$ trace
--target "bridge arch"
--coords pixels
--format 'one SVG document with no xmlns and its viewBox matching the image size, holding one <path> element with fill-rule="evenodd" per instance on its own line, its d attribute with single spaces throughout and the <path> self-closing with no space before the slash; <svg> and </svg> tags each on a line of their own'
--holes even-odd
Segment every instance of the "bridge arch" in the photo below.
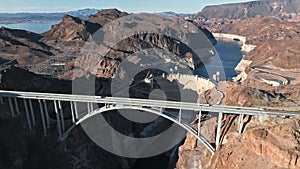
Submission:
<svg viewBox="0 0 300 169">
<path fill-rule="evenodd" d="M 95 116 L 102 113 L 115 110 L 127 109 L 143 111 L 145 112 L 152 113 L 152 114 L 160 116 L 166 119 L 171 121 L 193 135 L 195 137 L 213 154 L 214 154 L 215 150 L 215 148 L 206 140 L 204 136 L 203 136 L 196 130 L 191 126 L 183 121 L 175 118 L 167 114 L 165 114 L 160 111 L 150 108 L 143 107 L 139 106 L 125 106 L 113 105 L 115 106 L 109 105 L 111 106 L 105 106 L 97 109 L 92 112 L 87 114 L 81 118 L 76 122 L 74 127 L 71 128 L 65 134 L 64 140 L 72 130 L 74 128 L 79 125 L 86 120 Z"/>
</svg>

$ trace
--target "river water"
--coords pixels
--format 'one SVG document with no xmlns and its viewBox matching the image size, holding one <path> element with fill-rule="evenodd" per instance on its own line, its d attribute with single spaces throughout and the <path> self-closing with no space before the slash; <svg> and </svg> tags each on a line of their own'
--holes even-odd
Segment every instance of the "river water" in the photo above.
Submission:
<svg viewBox="0 0 300 169">
<path fill-rule="evenodd" d="M 217 52 L 217 54 L 213 57 L 206 63 L 202 66 L 196 69 L 194 73 L 195 74 L 199 76 L 208 78 L 212 78 L 213 74 L 214 74 L 219 71 L 220 73 L 221 79 L 230 81 L 233 77 L 237 76 L 237 74 L 234 69 L 243 57 L 243 53 L 241 51 L 241 47 L 237 42 L 231 41 L 233 42 L 223 41 L 218 41 L 218 42 L 214 47 Z"/>
</svg>

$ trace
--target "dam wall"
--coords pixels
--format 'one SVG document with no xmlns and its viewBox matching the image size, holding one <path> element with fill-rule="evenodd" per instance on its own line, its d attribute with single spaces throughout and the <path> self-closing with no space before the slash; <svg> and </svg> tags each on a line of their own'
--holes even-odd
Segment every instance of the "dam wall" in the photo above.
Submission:
<svg viewBox="0 0 300 169">
<path fill-rule="evenodd" d="M 185 87 L 182 88 L 187 89 L 189 89 L 198 92 L 199 94 L 205 91 L 213 88 L 216 86 L 213 82 L 208 79 L 203 78 L 195 75 L 179 74 L 171 74 L 166 77 L 166 78 L 171 81 L 174 80 L 179 80 L 177 81 Z"/>
</svg>

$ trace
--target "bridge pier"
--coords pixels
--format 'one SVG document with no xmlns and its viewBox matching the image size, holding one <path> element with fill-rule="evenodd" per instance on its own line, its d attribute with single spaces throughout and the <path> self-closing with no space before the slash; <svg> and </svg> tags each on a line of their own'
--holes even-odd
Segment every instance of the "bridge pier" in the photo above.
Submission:
<svg viewBox="0 0 300 169">
<path fill-rule="evenodd" d="M 9 96 L 8 101 L 9 101 L 9 105 L 12 117 L 15 117 L 14 108 L 13 107 L 12 100 Z"/>
<path fill-rule="evenodd" d="M 90 104 L 91 103 L 87 102 L 87 108 L 88 114 L 91 114 L 91 109 Z"/>
<path fill-rule="evenodd" d="M 240 114 L 239 117 L 238 121 L 239 120 L 238 124 L 239 122 L 238 128 L 238 132 L 241 134 L 243 130 L 244 122 L 244 114 Z"/>
<path fill-rule="evenodd" d="M 60 116 L 61 121 L 60 119 L 61 125 L 61 131 L 64 132 L 65 132 L 65 127 L 64 118 L 63 111 L 61 103 L 61 101 L 58 101 L 58 104 Z"/>
<path fill-rule="evenodd" d="M 36 126 L 36 122 L 34 114 L 34 112 L 32 104 L 32 100 L 31 99 L 27 100 L 29 101 L 29 107 L 31 115 L 32 122 L 33 126 Z"/>
<path fill-rule="evenodd" d="M 200 137 L 201 133 L 200 135 L 201 131 L 201 127 L 200 129 L 201 125 L 201 116 L 202 114 L 201 109 L 198 113 L 198 120 L 197 133 L 198 137 Z"/>
<path fill-rule="evenodd" d="M 3 104 L 4 104 L 4 102 L 3 97 L 0 97 L 0 103 Z"/>
<path fill-rule="evenodd" d="M 216 146 L 216 151 L 218 148 L 220 143 L 221 131 L 221 127 L 222 123 L 223 113 L 221 112 L 219 112 L 217 125 L 216 140 L 215 142 Z"/>
<path fill-rule="evenodd" d="M 59 136 L 60 139 L 62 135 L 62 132 L 60 118 L 58 110 L 58 108 L 56 100 L 54 100 L 54 107 L 56 115 L 57 123 L 57 125 Z"/>
<path fill-rule="evenodd" d="M 28 127 L 31 132 L 32 129 L 32 125 L 30 117 L 27 103 L 26 99 L 23 99 L 24 107 L 27 121 Z"/>
<path fill-rule="evenodd" d="M 93 113 L 94 110 L 94 106 L 92 102 L 90 104 L 90 108 Z"/>
<path fill-rule="evenodd" d="M 72 118 L 72 122 L 75 123 L 75 118 L 74 105 L 72 101 L 70 101 L 71 113 Z"/>
<path fill-rule="evenodd" d="M 180 108 L 178 118 L 178 122 L 181 123 L 182 114 L 182 110 Z"/>
<path fill-rule="evenodd" d="M 75 115 L 75 119 L 78 119 L 78 109 L 77 102 L 73 102 L 74 104 Z"/>
<path fill-rule="evenodd" d="M 16 97 L 15 96 L 14 100 L 16 111 L 17 114 L 15 115 L 20 115 L 20 109 L 19 111 L 18 101 Z"/>
<path fill-rule="evenodd" d="M 50 119 L 47 106 L 46 100 L 43 100 L 43 103 L 45 112 L 46 120 L 47 128 L 50 128 Z"/>
<path fill-rule="evenodd" d="M 40 108 L 40 112 L 42 123 L 42 124 L 43 129 L 44 133 L 45 138 L 47 135 L 47 129 L 45 119 L 44 110 L 43 112 L 43 107 L 42 103 L 40 99 L 38 99 L 39 106 Z"/>
</svg>

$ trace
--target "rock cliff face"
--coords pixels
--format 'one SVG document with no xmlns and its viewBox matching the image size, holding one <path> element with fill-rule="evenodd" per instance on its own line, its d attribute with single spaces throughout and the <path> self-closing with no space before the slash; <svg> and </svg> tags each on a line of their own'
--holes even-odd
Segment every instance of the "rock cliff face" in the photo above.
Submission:
<svg viewBox="0 0 300 169">
<path fill-rule="evenodd" d="M 226 97 L 221 104 L 228 105 L 254 107 L 258 107 L 283 111 L 299 111 L 300 98 L 299 77 L 300 79 L 299 62 L 299 24 L 272 18 L 252 18 L 240 20 L 236 20 L 226 26 L 223 25 L 220 32 L 234 34 L 246 37 L 246 43 L 256 45 L 256 48 L 245 55 L 237 70 L 240 74 L 239 78 L 234 82 L 218 82 L 218 88 Z M 223 140 L 220 148 L 211 159 L 206 150 L 202 150 L 200 145 L 195 144 L 196 140 L 188 136 L 184 145 L 180 148 L 177 168 L 252 168 L 294 168 L 299 168 L 299 127 L 299 118 L 264 118 L 248 117 L 244 119 L 246 126 L 243 134 L 238 134 L 237 129 L 237 117 L 232 116 L 223 118 Z M 204 98 L 211 98 L 211 95 L 205 95 Z M 211 90 L 205 93 L 209 93 L 214 92 Z M 195 159 L 191 158 L 194 156 L 198 157 Z M 206 99 L 209 103 L 211 99 Z"/>
<path fill-rule="evenodd" d="M 49 40 L 62 41 L 87 41 L 90 35 L 91 34 L 97 31 L 97 30 L 101 28 L 101 26 L 97 24 L 86 21 L 76 17 L 73 17 L 69 15 L 65 15 L 60 23 L 56 25 L 52 26 L 51 30 L 50 30 L 46 32 L 42 35 L 45 40 Z"/>
<path fill-rule="evenodd" d="M 223 143 L 223 144 L 213 157 L 211 163 L 210 168 L 247 168 L 251 169 L 260 168 L 263 166 L 263 168 L 286 168 L 295 169 L 300 167 L 299 159 L 299 147 L 300 143 L 299 130 L 300 129 L 299 122 L 299 118 L 288 119 L 274 118 L 270 118 L 260 123 L 258 119 L 252 119 L 248 125 L 245 132 L 243 134 L 239 135 L 233 132 L 227 135 Z"/>
<path fill-rule="evenodd" d="M 87 60 L 86 56 L 81 57 L 80 53 L 83 48 L 88 45 L 88 41 L 92 41 L 98 38 L 93 36 L 94 33 L 107 23 L 118 18 L 129 15 L 116 9 L 109 9 L 107 10 L 103 10 L 94 15 L 90 16 L 88 20 L 85 20 L 67 15 L 65 15 L 63 19 L 59 24 L 52 26 L 51 30 L 41 35 L 39 42 L 45 43 L 58 51 L 56 54 L 63 55 L 72 55 L 76 58 L 77 57 L 79 58 L 66 63 L 66 66 L 73 67 L 80 67 L 80 69 L 76 69 L 60 73 L 59 78 L 73 79 L 82 76 L 86 73 L 81 70 L 84 69 L 88 71 L 87 74 L 91 73 L 100 77 L 111 77 L 114 71 L 121 59 L 129 55 L 138 51 L 150 48 L 157 48 L 165 50 L 175 54 L 177 56 L 186 60 L 191 67 L 194 67 L 192 58 L 195 57 L 193 52 L 188 46 L 174 38 L 162 34 L 154 33 L 140 33 L 130 37 L 121 40 L 112 48 L 107 53 L 100 55 L 95 55 L 88 58 L 89 62 L 82 63 Z M 212 43 L 208 47 L 217 42 L 211 33 L 201 25 L 194 22 L 191 22 L 195 25 L 205 34 L 210 41 L 206 44 Z M 119 34 L 114 30 L 123 29 L 129 29 L 134 25 L 126 24 L 120 24 L 122 25 L 117 25 L 113 28 L 112 35 Z M 100 45 L 95 47 L 101 51 L 106 47 Z M 39 69 L 33 66 L 32 70 Z M 161 29 L 166 29 L 162 24 Z M 187 32 L 184 36 L 189 36 Z M 178 19 L 184 20 L 182 19 L 178 17 Z"/>
<path fill-rule="evenodd" d="M 300 2 L 297 0 L 288 0 L 290 1 L 282 0 L 262 0 L 258 1 L 255 1 L 242 3 L 230 4 L 218 5 L 212 6 L 208 6 L 202 9 L 197 15 L 202 17 L 209 18 L 226 18 L 231 19 L 250 18 L 260 16 L 273 16 L 285 18 L 290 17 L 300 12 Z"/>
<path fill-rule="evenodd" d="M 224 27 L 229 26 L 241 20 L 252 18 L 262 18 L 266 17 L 270 19 L 272 18 L 276 18 L 280 20 L 285 20 L 291 22 L 298 22 L 300 17 L 299 18 L 300 12 L 300 2 L 297 0 L 288 0 L 290 1 L 282 0 L 258 0 L 256 1 L 248 2 L 217 5 L 208 6 L 204 7 L 201 11 L 196 14 L 187 15 L 186 17 L 199 23 L 203 24 L 206 28 L 215 33 L 219 32 L 222 33 Z M 243 28 L 246 29 L 246 27 Z"/>
<path fill-rule="evenodd" d="M 285 39 L 293 41 L 294 39 L 299 37 L 300 36 L 299 29 L 299 25 L 295 23 L 284 21 L 279 20 L 275 18 L 249 18 L 251 19 L 246 19 L 238 21 L 232 24 L 225 27 L 220 31 L 223 33 L 227 33 L 245 36 L 247 40 L 246 43 L 248 44 L 257 45 L 268 40 L 275 40 L 279 41 Z"/>
<path fill-rule="evenodd" d="M 256 18 L 254 19 L 250 19 L 244 20 L 229 29 L 230 32 L 242 35 L 246 37 L 248 43 L 257 44 L 256 48 L 247 54 L 246 54 L 242 61 L 247 63 L 242 71 L 246 80 L 241 82 L 242 88 L 229 87 L 232 92 L 233 98 L 239 98 L 238 95 L 242 96 L 246 99 L 239 99 L 231 102 L 233 103 L 247 104 L 254 106 L 267 106 L 267 101 L 270 106 L 281 107 L 295 107 L 290 101 L 298 103 L 298 87 L 294 86 L 300 82 L 298 80 L 299 76 L 299 53 L 300 49 L 298 45 L 300 41 L 299 30 L 298 24 L 285 21 L 280 21 L 273 18 Z M 294 94 L 293 95 L 286 93 L 286 89 L 290 89 Z M 241 89 L 248 91 L 248 95 L 241 91 L 237 92 Z M 228 98 L 226 103 L 230 104 L 230 98 Z M 242 28 L 241 24 L 248 25 Z M 255 102 L 255 98 L 260 102 Z M 246 100 L 242 103 L 241 100 Z M 253 104 L 249 102 L 254 101 Z"/>
<path fill-rule="evenodd" d="M 0 28 L 0 47 L 1 57 L 8 60 L 12 60 L 16 59 L 19 63 L 24 64 L 28 63 L 26 64 L 37 62 L 49 58 L 49 56 L 53 55 L 52 50 L 55 50 L 54 49 L 39 40 L 43 37 L 41 35 L 26 31 L 20 30 L 15 30 L 4 28 Z"/>
<path fill-rule="evenodd" d="M 89 16 L 88 21 L 102 25 L 102 26 L 111 21 L 124 16 L 128 15 L 128 13 L 119 11 L 120 10 L 114 9 L 107 9 L 103 10 L 94 15 Z"/>
<path fill-rule="evenodd" d="M 74 69 L 74 66 L 80 65 L 87 69 L 91 73 L 100 77 L 111 77 L 121 58 L 123 58 L 137 51 L 149 48 L 158 48 L 166 50 L 186 60 L 193 68 L 193 53 L 189 47 L 179 41 L 161 34 L 149 33 L 136 34 L 136 35 L 122 40 L 116 44 L 115 49 L 112 49 L 104 55 L 100 56 L 93 56 L 88 63 L 83 64 L 82 62 L 84 58 L 73 60 L 75 58 L 81 56 L 80 53 L 85 44 L 92 38 L 92 35 L 104 25 L 112 20 L 129 15 L 125 12 L 121 12 L 116 9 L 109 9 L 107 10 L 103 10 L 94 15 L 90 16 L 88 20 L 85 20 L 67 15 L 65 15 L 63 19 L 59 24 L 52 26 L 51 30 L 39 35 L 31 32 L 1 28 L 0 35 L 1 57 L 10 60 L 17 59 L 18 63 L 27 69 L 35 73 L 48 74 L 57 77 L 67 79 L 73 79 L 76 77 L 82 77 L 87 72 L 83 72 L 82 69 Z M 200 24 L 194 23 L 208 38 L 213 45 L 216 41 L 211 33 Z M 123 25 L 123 29 L 128 29 L 130 25 Z M 57 64 L 62 64 L 63 61 L 65 63 L 58 67 Z M 56 71 L 55 75 L 53 75 L 53 71 Z"/>
</svg>

